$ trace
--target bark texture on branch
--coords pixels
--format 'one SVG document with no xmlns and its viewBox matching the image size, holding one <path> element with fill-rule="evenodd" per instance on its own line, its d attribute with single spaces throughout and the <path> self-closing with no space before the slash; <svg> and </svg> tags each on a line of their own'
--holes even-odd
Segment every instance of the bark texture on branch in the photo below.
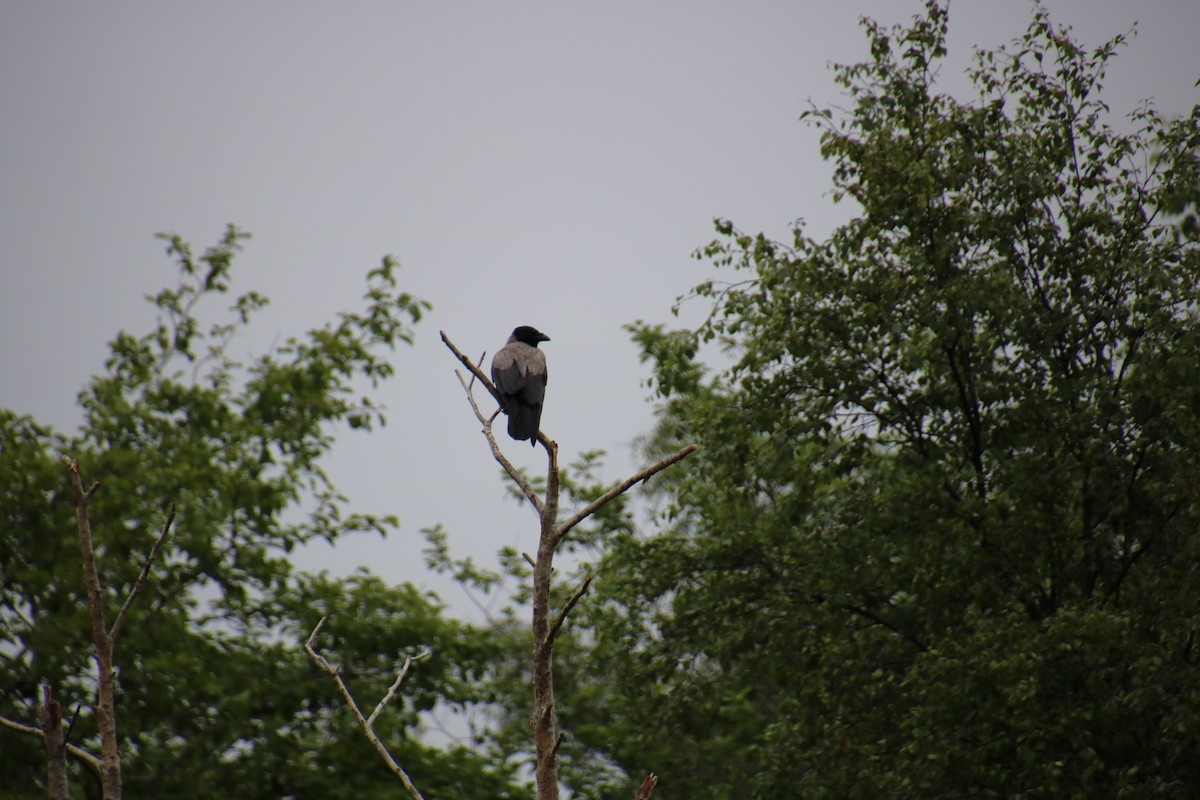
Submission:
<svg viewBox="0 0 1200 800">
<path fill-rule="evenodd" d="M 49 800 L 69 800 L 69 787 L 66 761 L 65 734 L 62 723 L 61 707 L 54 698 L 52 687 L 48 684 L 44 684 L 42 701 L 38 706 L 39 721 L 41 725 L 47 762 L 47 784 Z"/>
<path fill-rule="evenodd" d="M 649 773 L 644 779 L 635 796 L 635 800 L 650 800 L 658 784 L 658 777 L 653 773 Z"/>
<path fill-rule="evenodd" d="M 541 515 L 541 528 L 535 568 L 533 574 L 533 617 L 532 622 L 533 644 L 532 662 L 534 699 L 532 726 L 537 761 L 535 775 L 539 800 L 557 800 L 559 793 L 556 756 L 558 744 L 555 716 L 553 682 L 553 638 L 551 634 L 550 599 L 553 571 L 553 561 L 557 538 L 556 524 L 559 492 L 559 479 L 556 443 L 551 442 L 548 449 L 549 463 L 546 497 Z"/>
<path fill-rule="evenodd" d="M 103 800 L 120 800 L 122 791 L 120 754 L 116 731 L 115 698 L 115 675 L 113 667 L 113 640 L 104 620 L 102 593 L 88 513 L 88 502 L 100 484 L 85 492 L 77 463 L 64 455 L 76 499 L 76 518 L 83 560 L 83 565 L 93 637 L 94 655 L 98 673 L 98 696 L 96 715 L 101 741 L 101 764 L 100 773 Z"/>
</svg>

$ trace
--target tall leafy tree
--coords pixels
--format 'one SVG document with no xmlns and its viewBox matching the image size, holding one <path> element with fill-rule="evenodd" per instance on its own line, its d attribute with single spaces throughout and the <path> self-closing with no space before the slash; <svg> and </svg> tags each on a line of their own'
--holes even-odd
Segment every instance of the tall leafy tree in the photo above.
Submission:
<svg viewBox="0 0 1200 800">
<path fill-rule="evenodd" d="M 1200 780 L 1200 648 L 1200 376 L 1200 250 L 1165 212 L 1196 182 L 1195 137 L 1200 111 L 1172 120 L 1145 105 L 1116 120 L 1103 100 L 1103 75 L 1122 38 L 1088 50 L 1036 5 L 1027 32 L 1009 47 L 978 51 L 970 75 L 978 94 L 964 101 L 938 90 L 936 76 L 946 54 L 947 8 L 932 0 L 911 24 L 891 29 L 865 21 L 870 59 L 834 72 L 851 99 L 847 111 L 810 111 L 834 170 L 833 198 L 851 205 L 853 217 L 822 242 L 797 227 L 789 244 L 742 232 L 725 220 L 700 256 L 741 272 L 740 280 L 699 285 L 713 313 L 696 332 L 634 326 L 665 407 L 658 445 L 696 438 L 700 456 L 661 484 L 667 533 L 648 539 L 618 534 L 601 573 L 575 695 L 575 748 L 594 762 L 634 774 L 649 763 L 661 773 L 663 797 L 1188 797 Z M 708 373 L 698 356 L 706 344 L 725 347 L 733 366 Z"/>
<path fill-rule="evenodd" d="M 225 321 L 204 325 L 210 304 L 230 291 L 232 261 L 247 235 L 231 225 L 220 242 L 198 255 L 178 236 L 163 237 L 178 269 L 179 284 L 152 297 L 160 321 L 147 335 L 117 334 L 104 370 L 79 395 L 85 420 L 78 435 L 61 435 L 27 417 L 0 410 L 0 715 L 32 724 L 39 685 L 49 683 L 70 716 L 78 707 L 71 742 L 96 750 L 87 602 L 74 527 L 74 501 L 58 454 L 70 453 L 89 480 L 103 481 L 91 504 L 91 518 L 110 615 L 126 596 L 172 502 L 179 510 L 170 538 L 124 629 L 115 654 L 119 676 L 117 708 L 125 787 L 130 796 L 209 797 L 396 796 L 392 778 L 357 731 L 334 686 L 309 663 L 299 646 L 322 615 L 330 616 L 321 649 L 353 671 L 346 679 L 363 697 L 382 696 L 405 652 L 434 649 L 435 657 L 414 670 L 376 728 L 419 785 L 437 797 L 506 797 L 513 789 L 511 769 L 463 747 L 433 748 L 417 736 L 420 712 L 440 706 L 463 708 L 483 700 L 476 685 L 503 645 L 498 637 L 446 618 L 437 600 L 409 586 L 390 587 L 365 573 L 344 580 L 296 573 L 287 557 L 294 548 L 317 537 L 334 541 L 352 532 L 390 530 L 396 519 L 350 513 L 320 465 L 340 426 L 365 430 L 385 422 L 381 409 L 360 391 L 392 375 L 391 352 L 408 341 L 429 304 L 400 290 L 392 258 L 369 273 L 363 309 L 287 341 L 247 365 L 233 359 L 228 346 L 267 300 L 253 291 L 236 298 Z M 0 767 L 7 797 L 44 797 L 45 763 L 38 741 L 0 726 Z M 80 768 L 73 783 L 88 796 L 99 796 L 93 775 Z"/>
</svg>

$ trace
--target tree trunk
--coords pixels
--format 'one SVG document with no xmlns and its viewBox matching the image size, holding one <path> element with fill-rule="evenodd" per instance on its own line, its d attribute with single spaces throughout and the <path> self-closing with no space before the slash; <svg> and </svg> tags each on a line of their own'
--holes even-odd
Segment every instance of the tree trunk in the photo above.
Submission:
<svg viewBox="0 0 1200 800">
<path fill-rule="evenodd" d="M 62 725 L 61 706 L 54 700 L 52 687 L 46 683 L 43 687 L 43 701 L 38 707 L 39 720 L 41 725 L 47 761 L 48 777 L 48 800 L 69 800 L 69 790 L 66 760 L 65 735 Z"/>
<path fill-rule="evenodd" d="M 534 574 L 533 620 L 533 672 L 534 710 L 532 724 L 537 762 L 535 775 L 538 800 L 558 800 L 559 792 L 557 773 L 557 743 L 554 702 L 552 655 L 553 643 L 550 636 L 550 595 L 554 552 L 557 542 L 556 526 L 559 488 L 556 445 L 550 444 L 550 465 L 545 505 L 542 510 L 540 538 Z"/>
</svg>

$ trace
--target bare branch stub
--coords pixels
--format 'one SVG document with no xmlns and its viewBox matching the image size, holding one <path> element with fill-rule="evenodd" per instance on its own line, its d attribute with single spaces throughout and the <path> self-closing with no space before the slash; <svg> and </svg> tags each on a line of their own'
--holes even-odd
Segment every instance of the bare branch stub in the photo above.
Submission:
<svg viewBox="0 0 1200 800">
<path fill-rule="evenodd" d="M 658 783 L 658 776 L 652 772 L 647 775 L 640 786 L 635 796 L 635 800 L 650 800 L 655 790 Z"/>
<path fill-rule="evenodd" d="M 63 727 L 63 719 L 59 703 L 54 699 L 53 690 L 49 682 L 42 685 L 43 697 L 37 709 L 43 735 L 47 764 L 47 786 L 49 800 L 69 800 L 69 788 L 65 746 L 66 736 Z"/>
<path fill-rule="evenodd" d="M 413 784 L 405 771 L 393 758 L 374 730 L 373 721 L 392 697 L 413 662 L 427 657 L 430 653 L 426 652 L 414 657 L 407 657 L 395 681 L 369 718 L 364 717 L 357 704 L 336 667 L 315 650 L 313 642 L 325 623 L 326 618 L 322 617 L 304 644 L 304 648 L 311 659 L 324 671 L 331 676 L 368 740 L 400 781 L 407 794 L 415 800 L 423 800 L 422 796 Z"/>
</svg>

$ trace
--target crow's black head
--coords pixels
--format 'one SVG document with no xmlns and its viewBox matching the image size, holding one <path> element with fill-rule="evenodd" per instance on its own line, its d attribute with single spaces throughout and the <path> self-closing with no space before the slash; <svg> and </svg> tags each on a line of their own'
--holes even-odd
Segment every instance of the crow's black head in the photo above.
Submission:
<svg viewBox="0 0 1200 800">
<path fill-rule="evenodd" d="M 531 326 L 519 326 L 513 330 L 512 338 L 517 341 L 536 347 L 539 342 L 546 341 L 550 341 L 550 337 Z"/>
</svg>

